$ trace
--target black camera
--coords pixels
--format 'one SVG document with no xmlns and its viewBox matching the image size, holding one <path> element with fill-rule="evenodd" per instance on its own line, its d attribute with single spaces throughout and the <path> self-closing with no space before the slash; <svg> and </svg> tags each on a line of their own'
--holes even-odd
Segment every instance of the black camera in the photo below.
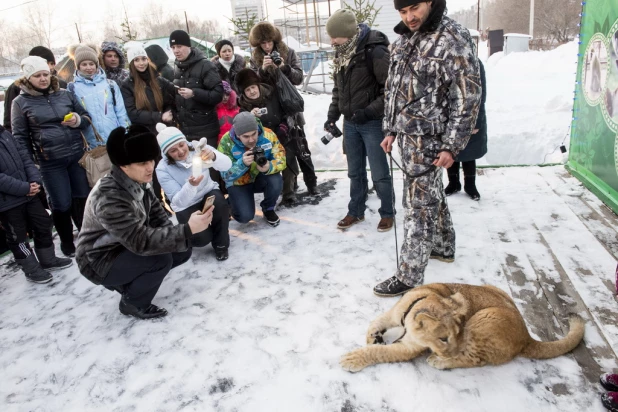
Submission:
<svg viewBox="0 0 618 412">
<path fill-rule="evenodd" d="M 273 51 L 270 53 L 270 57 L 275 65 L 278 66 L 279 66 L 282 64 L 282 60 L 280 55 L 277 51 Z"/>
<path fill-rule="evenodd" d="M 254 160 L 257 165 L 261 167 L 265 165 L 268 161 L 266 157 L 264 149 L 256 146 L 252 149 L 252 153 L 254 157 Z"/>
<path fill-rule="evenodd" d="M 326 146 L 333 138 L 337 138 L 343 135 L 340 129 L 333 123 L 332 125 L 328 124 L 325 128 L 327 132 L 321 139 L 322 143 Z"/>
</svg>

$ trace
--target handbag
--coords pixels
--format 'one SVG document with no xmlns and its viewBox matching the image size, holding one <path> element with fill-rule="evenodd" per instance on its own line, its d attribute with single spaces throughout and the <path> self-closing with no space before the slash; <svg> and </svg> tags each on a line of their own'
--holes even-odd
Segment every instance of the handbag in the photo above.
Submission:
<svg viewBox="0 0 618 412">
<path fill-rule="evenodd" d="M 84 148 L 86 151 L 78 163 L 85 169 L 88 181 L 90 187 L 94 187 L 100 178 L 107 174 L 111 169 L 111 162 L 108 155 L 107 150 L 105 145 L 101 145 L 91 149 L 83 133 L 82 134 L 82 138 L 84 142 Z M 82 119 L 87 119 L 91 126 L 97 141 L 103 143 L 105 142 L 96 129 L 90 118 L 83 116 Z"/>
<path fill-rule="evenodd" d="M 300 93 L 284 74 L 278 72 L 278 75 L 275 84 L 281 106 L 285 114 L 291 116 L 304 111 L 304 101 Z"/>
</svg>

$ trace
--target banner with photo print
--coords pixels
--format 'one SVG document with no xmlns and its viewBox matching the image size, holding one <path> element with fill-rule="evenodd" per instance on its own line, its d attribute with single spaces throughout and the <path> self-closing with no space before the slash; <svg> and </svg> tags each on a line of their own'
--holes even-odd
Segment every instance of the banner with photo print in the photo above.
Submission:
<svg viewBox="0 0 618 412">
<path fill-rule="evenodd" d="M 571 132 L 569 160 L 566 167 L 618 214 L 618 0 L 587 0 L 584 5 L 581 23 L 579 57 L 573 119 Z"/>
</svg>

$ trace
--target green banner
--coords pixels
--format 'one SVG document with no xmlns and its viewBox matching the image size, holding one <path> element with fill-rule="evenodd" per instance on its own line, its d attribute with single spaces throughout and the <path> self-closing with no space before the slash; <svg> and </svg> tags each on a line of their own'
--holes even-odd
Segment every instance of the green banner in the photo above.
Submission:
<svg viewBox="0 0 618 412">
<path fill-rule="evenodd" d="M 618 214 L 618 0 L 588 0 L 583 3 L 577 76 L 571 133 L 569 158 L 567 168 Z"/>
</svg>

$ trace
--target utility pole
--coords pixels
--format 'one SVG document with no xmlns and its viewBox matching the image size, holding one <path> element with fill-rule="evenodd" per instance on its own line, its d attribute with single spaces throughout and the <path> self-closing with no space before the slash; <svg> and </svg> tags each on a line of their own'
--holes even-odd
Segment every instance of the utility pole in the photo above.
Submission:
<svg viewBox="0 0 618 412">
<path fill-rule="evenodd" d="M 77 32 L 79 43 L 82 43 L 82 40 L 81 35 L 79 30 L 78 25 L 76 22 L 75 25 Z"/>
<path fill-rule="evenodd" d="M 533 37 L 534 21 L 534 4 L 535 6 L 534 0 L 530 0 L 530 15 L 529 30 L 529 34 L 531 38 Z"/>
<path fill-rule="evenodd" d="M 189 25 L 186 11 L 184 11 L 186 25 L 187 33 L 190 34 L 189 27 Z"/>
</svg>

